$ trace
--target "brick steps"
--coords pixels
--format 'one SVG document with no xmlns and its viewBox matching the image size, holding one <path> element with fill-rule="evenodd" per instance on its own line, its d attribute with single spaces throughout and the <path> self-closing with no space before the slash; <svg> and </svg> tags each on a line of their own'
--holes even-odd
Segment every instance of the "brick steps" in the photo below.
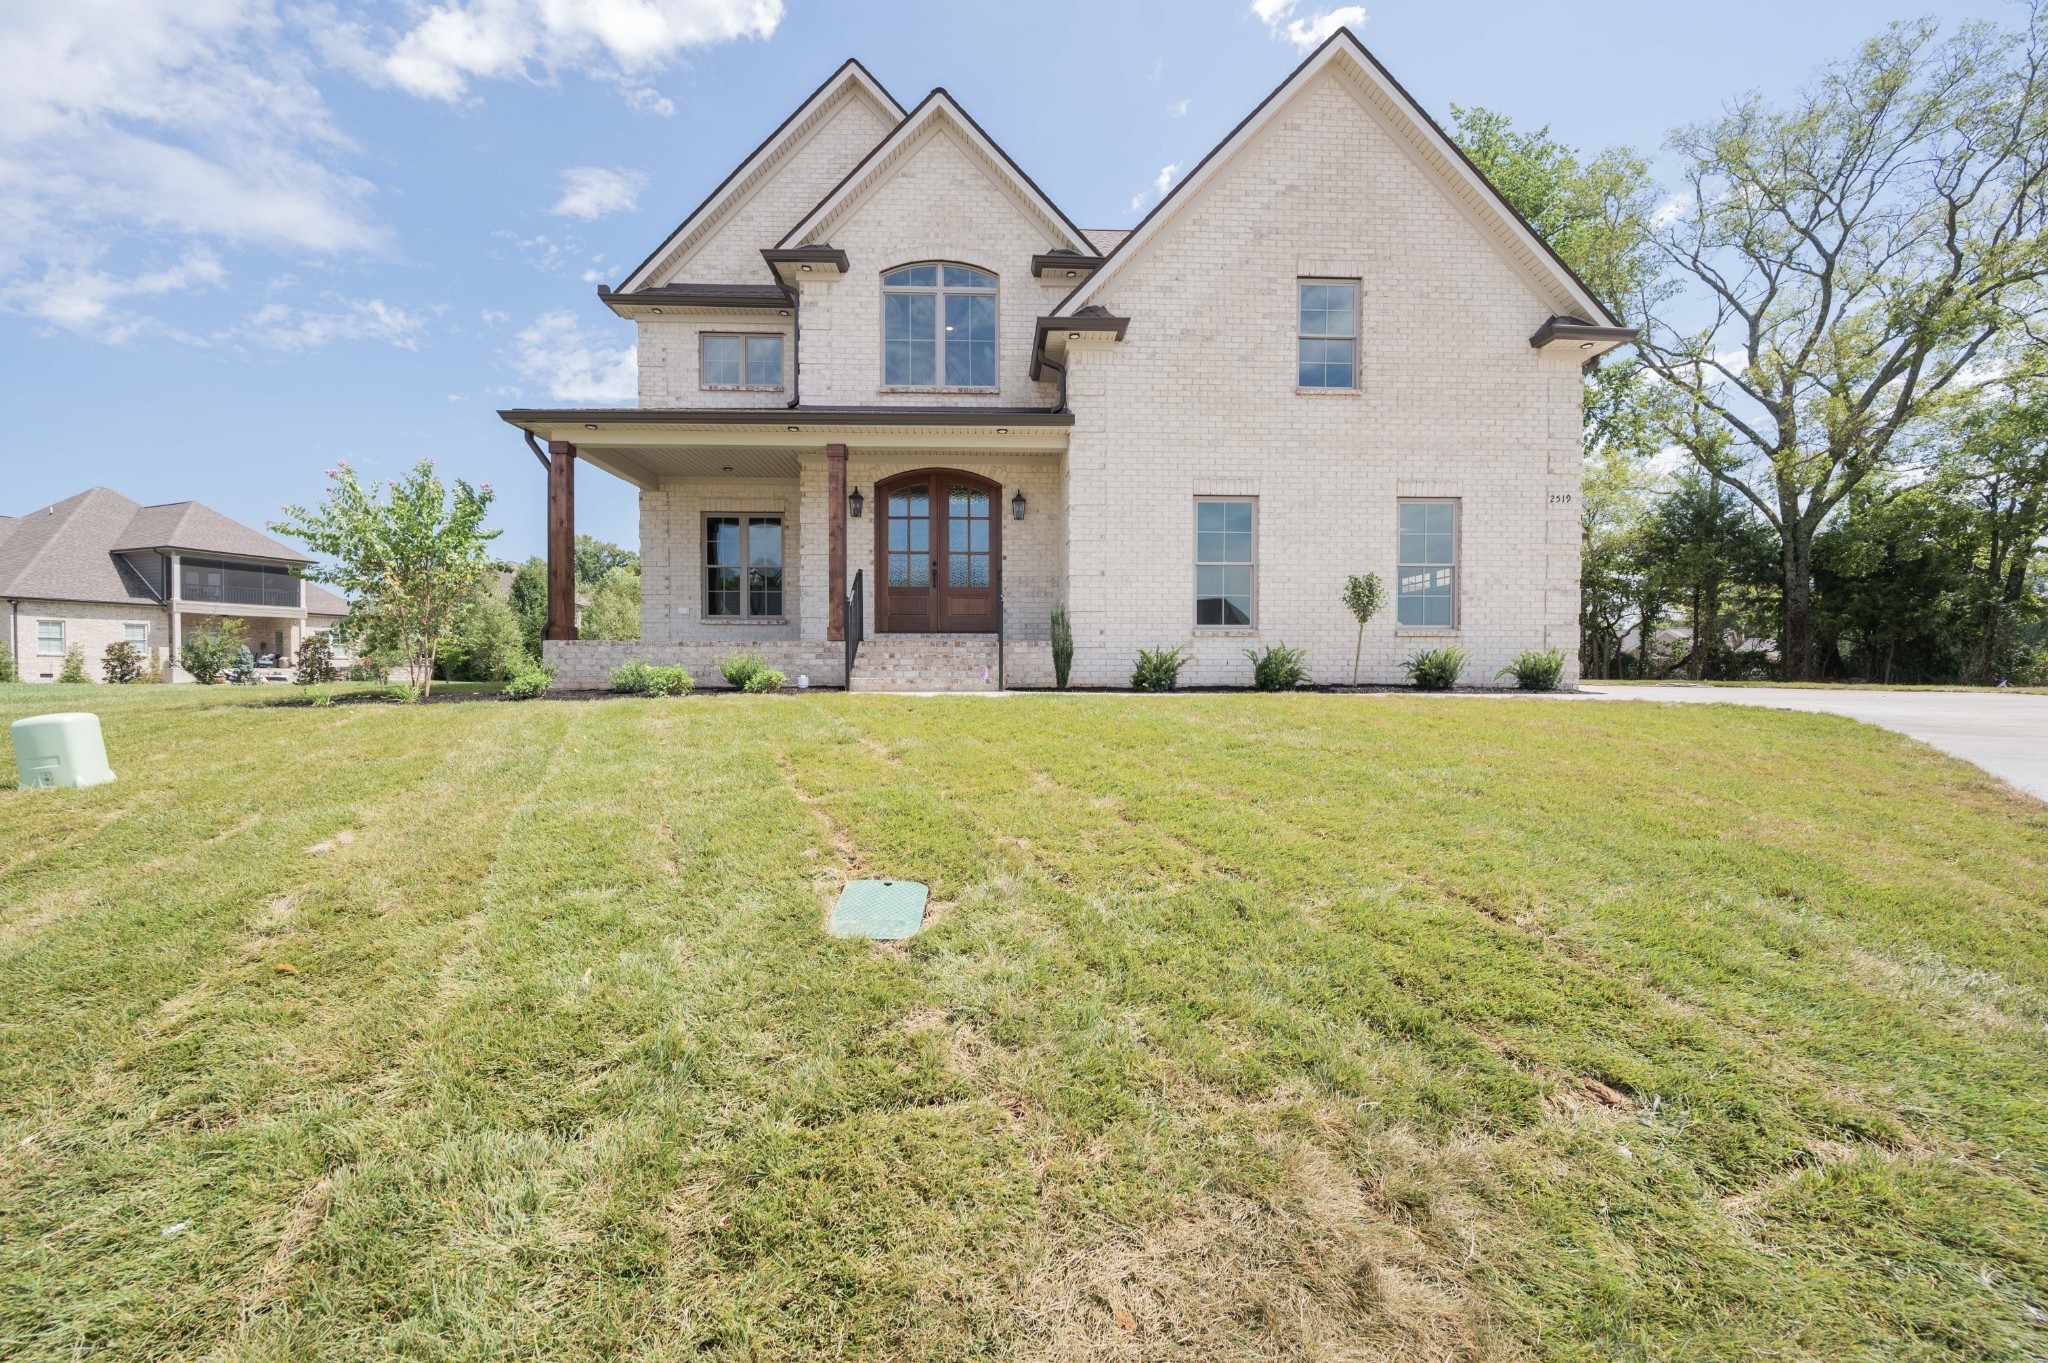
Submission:
<svg viewBox="0 0 2048 1363">
<path fill-rule="evenodd" d="M 861 642 L 848 690 L 859 692 L 996 692 L 998 651 L 994 634 L 953 635 L 884 635 Z"/>
</svg>

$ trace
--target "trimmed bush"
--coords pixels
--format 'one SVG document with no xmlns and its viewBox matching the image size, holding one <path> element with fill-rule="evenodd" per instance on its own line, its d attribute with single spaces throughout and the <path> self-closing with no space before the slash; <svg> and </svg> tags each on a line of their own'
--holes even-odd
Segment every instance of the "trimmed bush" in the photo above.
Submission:
<svg viewBox="0 0 2048 1363">
<path fill-rule="evenodd" d="M 109 684 L 131 684 L 141 680 L 143 673 L 143 658 L 133 644 L 123 641 L 108 645 L 103 653 L 102 668 L 103 680 Z"/>
<path fill-rule="evenodd" d="M 1074 643 L 1070 620 L 1064 606 L 1053 609 L 1051 620 L 1051 649 L 1056 678 L 1056 689 L 1065 690 L 1068 686 L 1074 647 Z"/>
<path fill-rule="evenodd" d="M 87 673 L 82 646 L 74 643 L 67 650 L 63 657 L 63 663 L 57 680 L 61 683 L 82 684 L 90 683 L 91 679 Z"/>
<path fill-rule="evenodd" d="M 1285 691 L 1295 689 L 1310 682 L 1303 664 L 1308 650 L 1304 648 L 1292 648 L 1282 643 L 1268 647 L 1262 654 L 1248 648 L 1242 651 L 1253 664 L 1255 689 L 1262 691 Z"/>
<path fill-rule="evenodd" d="M 328 635 L 322 631 L 301 639 L 294 682 L 300 685 L 316 685 L 332 683 L 338 679 Z"/>
<path fill-rule="evenodd" d="M 1193 661 L 1193 655 L 1186 653 L 1188 645 L 1177 645 L 1170 649 L 1140 649 L 1131 680 L 1132 689 L 1143 692 L 1169 692 L 1177 689 L 1179 673 L 1188 663 Z"/>
<path fill-rule="evenodd" d="M 741 689 L 748 693 L 761 694 L 779 691 L 786 683 L 786 675 L 781 671 L 766 667 L 748 676 Z"/>
<path fill-rule="evenodd" d="M 729 685 L 739 690 L 756 690 L 749 683 L 755 676 L 772 671 L 765 659 L 756 653 L 736 652 L 724 656 L 719 662 L 720 673 Z"/>
<path fill-rule="evenodd" d="M 1452 689 L 1456 686 L 1470 652 L 1463 647 L 1448 646 L 1419 653 L 1406 660 L 1403 665 L 1414 685 L 1419 689 L 1445 691 Z"/>
<path fill-rule="evenodd" d="M 1565 659 L 1561 650 L 1552 649 L 1546 651 L 1524 650 L 1507 666 L 1499 670 L 1496 676 L 1513 676 L 1519 689 L 1529 691 L 1553 691 L 1558 689 L 1564 671 Z"/>
<path fill-rule="evenodd" d="M 680 696 L 689 694 L 694 687 L 694 679 L 683 666 L 657 666 L 640 659 L 634 659 L 611 671 L 608 677 L 614 692 L 652 696 Z"/>
<path fill-rule="evenodd" d="M 502 689 L 502 695 L 506 700 L 521 701 L 538 697 L 546 693 L 552 686 L 555 676 L 555 667 L 550 664 L 531 665 L 516 672 L 506 681 Z"/>
</svg>

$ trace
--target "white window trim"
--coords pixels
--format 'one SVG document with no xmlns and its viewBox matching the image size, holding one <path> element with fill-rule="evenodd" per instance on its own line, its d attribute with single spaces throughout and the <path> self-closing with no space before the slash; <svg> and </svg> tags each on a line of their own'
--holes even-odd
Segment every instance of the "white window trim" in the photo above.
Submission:
<svg viewBox="0 0 2048 1363">
<path fill-rule="evenodd" d="M 149 645 L 150 632 L 147 622 L 131 622 L 123 622 L 123 641 L 146 649 Z M 138 629 L 143 633 L 140 641 L 128 638 L 128 631 Z"/>
<path fill-rule="evenodd" d="M 37 639 L 37 657 L 62 657 L 66 652 L 68 641 L 67 621 L 38 619 L 36 623 Z M 57 642 L 54 649 L 48 649 L 43 646 L 42 634 L 44 625 L 55 625 L 57 632 Z"/>
<path fill-rule="evenodd" d="M 1462 632 L 1462 600 L 1464 580 L 1462 557 L 1463 545 L 1462 498 L 1451 497 L 1408 496 L 1397 498 L 1395 532 L 1395 576 L 1394 619 L 1396 636 L 1452 636 Z M 1449 505 L 1452 510 L 1452 552 L 1449 566 L 1452 570 L 1451 611 L 1452 623 L 1446 626 L 1406 625 L 1400 623 L 1400 579 L 1404 565 L 1400 559 L 1400 507 L 1411 505 Z M 1415 564 L 1416 568 L 1437 568 L 1445 565 Z"/>
<path fill-rule="evenodd" d="M 735 331 L 707 330 L 698 333 L 700 391 L 737 391 L 776 392 L 785 390 L 789 347 L 786 331 Z M 705 379 L 705 342 L 713 338 L 740 340 L 742 382 L 738 384 L 714 384 Z M 772 337 L 782 342 L 782 358 L 778 369 L 776 382 L 768 384 L 750 382 L 746 340 Z"/>
<path fill-rule="evenodd" d="M 1292 365 L 1296 380 L 1295 390 L 1298 395 L 1357 394 L 1361 392 L 1361 352 L 1364 292 L 1361 278 L 1337 276 L 1297 276 L 1295 280 L 1294 307 L 1297 346 Z M 1301 331 L 1301 290 L 1305 285 L 1349 285 L 1354 290 L 1353 331 L 1347 334 L 1312 334 Z M 1307 386 L 1300 383 L 1300 344 L 1301 340 L 1350 340 L 1353 345 L 1352 360 L 1353 382 L 1347 386 Z"/>
<path fill-rule="evenodd" d="M 700 620 L 713 627 L 787 624 L 791 592 L 788 515 L 782 510 L 735 511 L 727 510 L 707 510 L 700 516 L 699 589 L 697 606 Z M 749 580 L 748 545 L 752 520 L 774 520 L 782 530 L 783 611 L 772 615 L 755 615 L 751 613 Z M 737 519 L 740 523 L 741 612 L 737 615 L 714 615 L 709 612 L 709 573 L 711 566 L 707 560 L 710 540 L 708 523 L 718 519 Z"/>
<path fill-rule="evenodd" d="M 1199 611 L 1199 569 L 1204 566 L 1215 566 L 1200 558 L 1200 524 L 1199 507 L 1206 503 L 1247 503 L 1252 509 L 1252 556 L 1249 564 L 1251 575 L 1249 622 L 1243 625 L 1229 624 L 1204 625 L 1197 621 L 1192 627 L 1198 635 L 1249 636 L 1260 633 L 1260 557 L 1259 553 L 1260 515 L 1259 499 L 1256 495 L 1236 494 L 1199 494 L 1194 497 L 1196 507 L 1191 548 L 1192 560 L 1191 584 L 1195 587 L 1190 614 Z M 1228 562 L 1221 566 L 1247 566 Z"/>
<path fill-rule="evenodd" d="M 881 280 L 901 271 L 931 266 L 938 268 L 937 283 L 930 287 L 881 285 L 884 306 L 878 309 L 878 327 L 880 334 L 880 393 L 936 393 L 999 394 L 1002 359 L 1002 332 L 1001 275 L 984 267 L 957 260 L 920 260 L 892 266 L 880 272 Z M 887 377 L 888 351 L 886 298 L 892 295 L 914 295 L 927 294 L 934 296 L 935 354 L 935 378 L 945 371 L 944 298 L 949 294 L 991 297 L 995 302 L 995 371 L 998 381 L 992 385 L 948 385 L 938 381 L 929 385 L 891 384 Z M 945 267 L 973 270 L 997 281 L 992 288 L 955 286 L 950 288 L 943 283 Z"/>
</svg>

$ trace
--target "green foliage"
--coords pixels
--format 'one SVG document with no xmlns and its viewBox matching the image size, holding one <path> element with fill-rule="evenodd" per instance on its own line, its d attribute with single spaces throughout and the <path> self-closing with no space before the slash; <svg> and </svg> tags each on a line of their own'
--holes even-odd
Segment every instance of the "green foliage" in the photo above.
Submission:
<svg viewBox="0 0 2048 1363">
<path fill-rule="evenodd" d="M 440 652 L 441 670 L 446 679 L 465 681 L 502 681 L 532 661 L 527 651 L 521 621 L 509 603 L 498 596 L 488 581 L 478 584 L 456 614 Z"/>
<path fill-rule="evenodd" d="M 594 640 L 638 640 L 641 636 L 641 579 L 636 569 L 618 568 L 608 573 L 596 586 L 582 614 L 579 637 Z"/>
<path fill-rule="evenodd" d="M 225 680 L 231 685 L 253 685 L 256 680 L 255 653 L 245 644 L 237 648 L 225 672 Z"/>
<path fill-rule="evenodd" d="M 694 680 L 689 672 L 681 665 L 657 666 L 640 659 L 634 659 L 610 672 L 609 681 L 615 692 L 653 696 L 681 696 L 689 694 L 694 687 Z"/>
<path fill-rule="evenodd" d="M 187 616 L 185 636 L 179 650 L 179 665 L 200 684 L 214 685 L 227 670 L 235 664 L 246 640 L 247 627 L 242 620 L 234 618 L 215 618 L 196 625 Z"/>
<path fill-rule="evenodd" d="M 132 684 L 142 679 L 144 664 L 142 656 L 133 644 L 123 641 L 109 644 L 103 652 L 102 671 L 103 680 L 109 684 Z"/>
<path fill-rule="evenodd" d="M 151 647 L 146 667 L 142 675 L 139 679 L 141 683 L 154 685 L 165 683 L 166 679 L 164 656 L 161 648 Z"/>
<path fill-rule="evenodd" d="M 389 690 L 390 697 L 402 704 L 417 705 L 425 698 L 421 688 L 410 681 L 394 683 Z"/>
<path fill-rule="evenodd" d="M 20 682 L 19 667 L 14 655 L 5 642 L 0 642 L 0 684 Z"/>
<path fill-rule="evenodd" d="M 1188 646 L 1184 644 L 1170 648 L 1139 649 L 1131 681 L 1132 689 L 1143 692 L 1169 692 L 1177 689 L 1180 671 L 1194 658 L 1187 651 Z"/>
<path fill-rule="evenodd" d="M 547 577 L 545 560 L 533 556 L 516 568 L 509 589 L 509 604 L 519 621 L 526 651 L 530 659 L 537 662 L 542 658 L 542 646 L 547 618 Z"/>
<path fill-rule="evenodd" d="M 79 684 L 89 683 L 91 679 L 87 672 L 82 645 L 73 642 L 64 654 L 61 668 L 57 679 L 60 683 Z"/>
<path fill-rule="evenodd" d="M 532 699 L 543 695 L 553 686 L 555 671 L 553 664 L 530 664 L 513 674 L 504 684 L 501 694 L 508 700 L 519 701 Z"/>
<path fill-rule="evenodd" d="M 445 489 L 429 460 L 421 462 L 402 480 L 389 480 L 383 492 L 363 484 L 345 463 L 338 464 L 323 504 L 316 512 L 293 506 L 270 529 L 300 538 L 324 561 L 301 570 L 305 577 L 336 586 L 352 605 L 343 627 L 344 636 L 364 651 L 385 651 L 404 659 L 411 683 L 429 695 L 440 645 L 491 566 L 487 548 L 500 532 L 483 528 L 493 496 L 488 483 L 476 488 L 461 480 Z"/>
<path fill-rule="evenodd" d="M 339 679 L 328 634 L 323 631 L 304 636 L 300 643 L 294 681 L 300 685 L 322 685 L 331 683 Z"/>
<path fill-rule="evenodd" d="M 1422 690 L 1451 690 L 1456 686 L 1469 655 L 1469 650 L 1459 646 L 1444 646 L 1436 649 L 1421 651 L 1407 659 L 1403 665 L 1413 685 Z"/>
<path fill-rule="evenodd" d="M 578 584 L 587 589 L 594 589 L 615 573 L 623 571 L 637 577 L 640 571 L 640 558 L 637 552 L 588 535 L 578 534 L 575 543 L 575 574 Z"/>
<path fill-rule="evenodd" d="M 1553 691 L 1558 689 L 1564 670 L 1565 659 L 1561 650 L 1551 649 L 1546 651 L 1526 650 L 1519 653 L 1511 663 L 1497 672 L 1496 677 L 1513 676 L 1519 689 L 1527 691 Z"/>
<path fill-rule="evenodd" d="M 1384 582 L 1377 573 L 1348 576 L 1342 595 L 1343 603 L 1359 624 L 1354 654 L 1353 686 L 1358 685 L 1359 669 L 1364 631 L 1369 622 L 1383 607 L 1385 596 Z"/>
<path fill-rule="evenodd" d="M 346 679 L 352 682 L 382 682 L 388 680 L 389 668 L 383 661 L 369 654 L 362 654 L 353 658 L 346 672 Z"/>
<path fill-rule="evenodd" d="M 1290 691 L 1310 682 L 1303 664 L 1308 650 L 1279 643 L 1265 649 L 1263 653 L 1248 648 L 1242 651 L 1253 664 L 1255 689 L 1262 691 Z"/>
<path fill-rule="evenodd" d="M 1051 648 L 1057 689 L 1064 690 L 1068 687 L 1074 649 L 1074 642 L 1071 624 L 1066 607 L 1054 607 L 1051 618 Z"/>
<path fill-rule="evenodd" d="M 749 675 L 742 685 L 742 691 L 749 693 L 769 693 L 781 690 L 786 683 L 787 677 L 782 671 L 769 668 L 764 668 Z"/>
<path fill-rule="evenodd" d="M 757 654 L 749 652 L 735 652 L 726 655 L 719 660 L 719 666 L 722 677 L 732 687 L 744 690 L 749 689 L 748 682 L 757 675 L 771 671 L 765 659 Z"/>
</svg>

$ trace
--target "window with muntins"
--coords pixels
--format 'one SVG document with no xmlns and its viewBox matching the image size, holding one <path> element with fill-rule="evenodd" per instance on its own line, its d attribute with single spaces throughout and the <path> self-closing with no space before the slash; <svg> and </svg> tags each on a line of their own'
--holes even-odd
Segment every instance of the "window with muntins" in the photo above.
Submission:
<svg viewBox="0 0 2048 1363">
<path fill-rule="evenodd" d="M 1298 343 L 1297 384 L 1303 388 L 1355 388 L 1359 284 L 1354 281 L 1302 280 L 1298 282 Z"/>
<path fill-rule="evenodd" d="M 61 656 L 65 651 L 65 621 L 39 620 L 36 627 L 37 651 L 39 655 L 52 655 Z"/>
<path fill-rule="evenodd" d="M 1406 627 L 1452 629 L 1457 623 L 1457 504 L 1451 501 L 1404 501 L 1399 504 L 1397 584 L 1397 624 Z"/>
<path fill-rule="evenodd" d="M 709 516 L 706 521 L 706 617 L 723 619 L 781 617 L 784 613 L 784 562 L 782 524 L 780 516 Z"/>
<path fill-rule="evenodd" d="M 997 281 L 994 275 L 968 267 L 944 264 L 924 264 L 897 269 L 883 276 L 884 382 L 888 387 L 996 388 Z"/>
<path fill-rule="evenodd" d="M 139 648 L 147 647 L 148 642 L 148 627 L 146 623 L 123 623 L 124 641 L 132 646 Z"/>
<path fill-rule="evenodd" d="M 1250 627 L 1253 622 L 1255 558 L 1254 503 L 1251 499 L 1205 499 L 1197 501 L 1196 584 L 1196 625 L 1212 627 Z"/>
<path fill-rule="evenodd" d="M 774 390 L 783 387 L 783 336 L 777 335 L 704 334 L 701 338 L 700 371 L 702 388 L 744 388 Z"/>
</svg>

